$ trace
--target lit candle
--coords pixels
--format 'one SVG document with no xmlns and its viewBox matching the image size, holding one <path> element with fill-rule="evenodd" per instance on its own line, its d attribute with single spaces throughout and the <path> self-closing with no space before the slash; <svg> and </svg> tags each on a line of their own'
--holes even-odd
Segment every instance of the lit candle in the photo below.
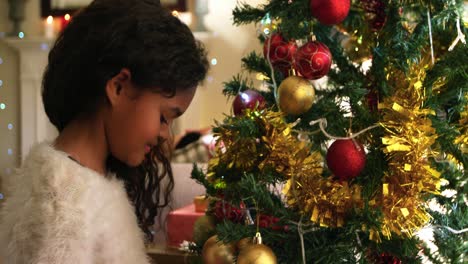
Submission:
<svg viewBox="0 0 468 264">
<path fill-rule="evenodd" d="M 44 33 L 45 37 L 50 39 L 55 37 L 54 26 L 54 20 L 52 16 L 48 16 L 45 22 Z"/>
</svg>

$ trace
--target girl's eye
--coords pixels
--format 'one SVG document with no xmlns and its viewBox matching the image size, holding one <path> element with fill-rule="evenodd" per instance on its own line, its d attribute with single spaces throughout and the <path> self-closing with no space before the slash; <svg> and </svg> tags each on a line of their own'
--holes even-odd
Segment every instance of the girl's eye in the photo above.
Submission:
<svg viewBox="0 0 468 264">
<path fill-rule="evenodd" d="M 161 114 L 160 121 L 160 122 L 164 124 L 168 124 L 168 122 L 164 116 L 162 115 Z"/>
</svg>

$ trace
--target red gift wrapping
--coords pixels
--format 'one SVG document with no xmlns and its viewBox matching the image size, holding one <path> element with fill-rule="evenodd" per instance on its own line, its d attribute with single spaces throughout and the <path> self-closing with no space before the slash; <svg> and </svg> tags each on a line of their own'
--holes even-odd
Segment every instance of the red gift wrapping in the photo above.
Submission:
<svg viewBox="0 0 468 264">
<path fill-rule="evenodd" d="M 188 241 L 193 241 L 193 228 L 196 220 L 206 214 L 203 212 L 195 212 L 195 206 L 193 203 L 189 205 L 172 211 L 168 214 L 167 221 L 167 246 L 172 247 L 179 248 L 181 243 L 185 240 Z"/>
</svg>

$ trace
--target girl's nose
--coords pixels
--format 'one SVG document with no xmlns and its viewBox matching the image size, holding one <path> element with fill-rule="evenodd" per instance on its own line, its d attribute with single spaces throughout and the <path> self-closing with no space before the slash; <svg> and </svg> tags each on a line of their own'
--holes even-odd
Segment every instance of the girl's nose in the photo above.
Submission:
<svg viewBox="0 0 468 264">
<path fill-rule="evenodd" d="M 165 139 L 169 139 L 170 135 L 170 128 L 172 124 L 172 121 L 169 121 L 168 124 L 162 124 L 161 127 L 159 136 Z"/>
</svg>

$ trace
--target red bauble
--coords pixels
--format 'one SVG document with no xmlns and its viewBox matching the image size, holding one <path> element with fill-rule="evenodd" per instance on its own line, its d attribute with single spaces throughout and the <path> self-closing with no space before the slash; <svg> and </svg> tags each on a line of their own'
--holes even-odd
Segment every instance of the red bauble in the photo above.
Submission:
<svg viewBox="0 0 468 264">
<path fill-rule="evenodd" d="M 257 92 L 253 90 L 247 90 L 239 93 L 235 98 L 233 102 L 233 110 L 235 115 L 237 116 L 242 115 L 244 110 L 248 108 L 253 110 L 256 109 L 260 110 L 265 108 L 266 105 L 265 100 L 262 95 L 261 95 Z"/>
<path fill-rule="evenodd" d="M 320 42 L 316 41 L 310 41 L 298 49 L 295 55 L 294 68 L 304 77 L 311 80 L 318 79 L 326 75 L 329 71 L 331 66 L 332 60 L 332 56 L 330 51 L 326 45 Z"/>
<path fill-rule="evenodd" d="M 245 206 L 242 202 L 240 205 L 240 208 L 236 207 L 225 201 L 219 201 L 215 203 L 214 213 L 215 217 L 220 221 L 227 220 L 231 221 L 235 223 L 239 223 L 243 222 L 245 214 Z"/>
<path fill-rule="evenodd" d="M 310 6 L 312 15 L 318 19 L 322 24 L 328 25 L 332 25 L 340 23 L 346 18 L 349 12 L 350 8 L 351 0 L 310 0 Z"/>
<path fill-rule="evenodd" d="M 286 76 L 288 75 L 288 72 L 292 65 L 293 57 L 297 50 L 297 45 L 294 40 L 288 41 L 279 33 L 275 33 L 269 38 L 264 42 L 263 50 L 265 58 L 270 60 L 274 68 L 280 71 Z"/>
<path fill-rule="evenodd" d="M 327 157 L 326 155 L 327 164 L 330 169 L 339 180 L 348 180 L 358 176 L 363 169 L 365 165 L 366 157 L 365 151 L 362 145 L 356 141 L 351 139 L 344 140 L 337 140 L 331 144 L 328 150 Z"/>
</svg>

